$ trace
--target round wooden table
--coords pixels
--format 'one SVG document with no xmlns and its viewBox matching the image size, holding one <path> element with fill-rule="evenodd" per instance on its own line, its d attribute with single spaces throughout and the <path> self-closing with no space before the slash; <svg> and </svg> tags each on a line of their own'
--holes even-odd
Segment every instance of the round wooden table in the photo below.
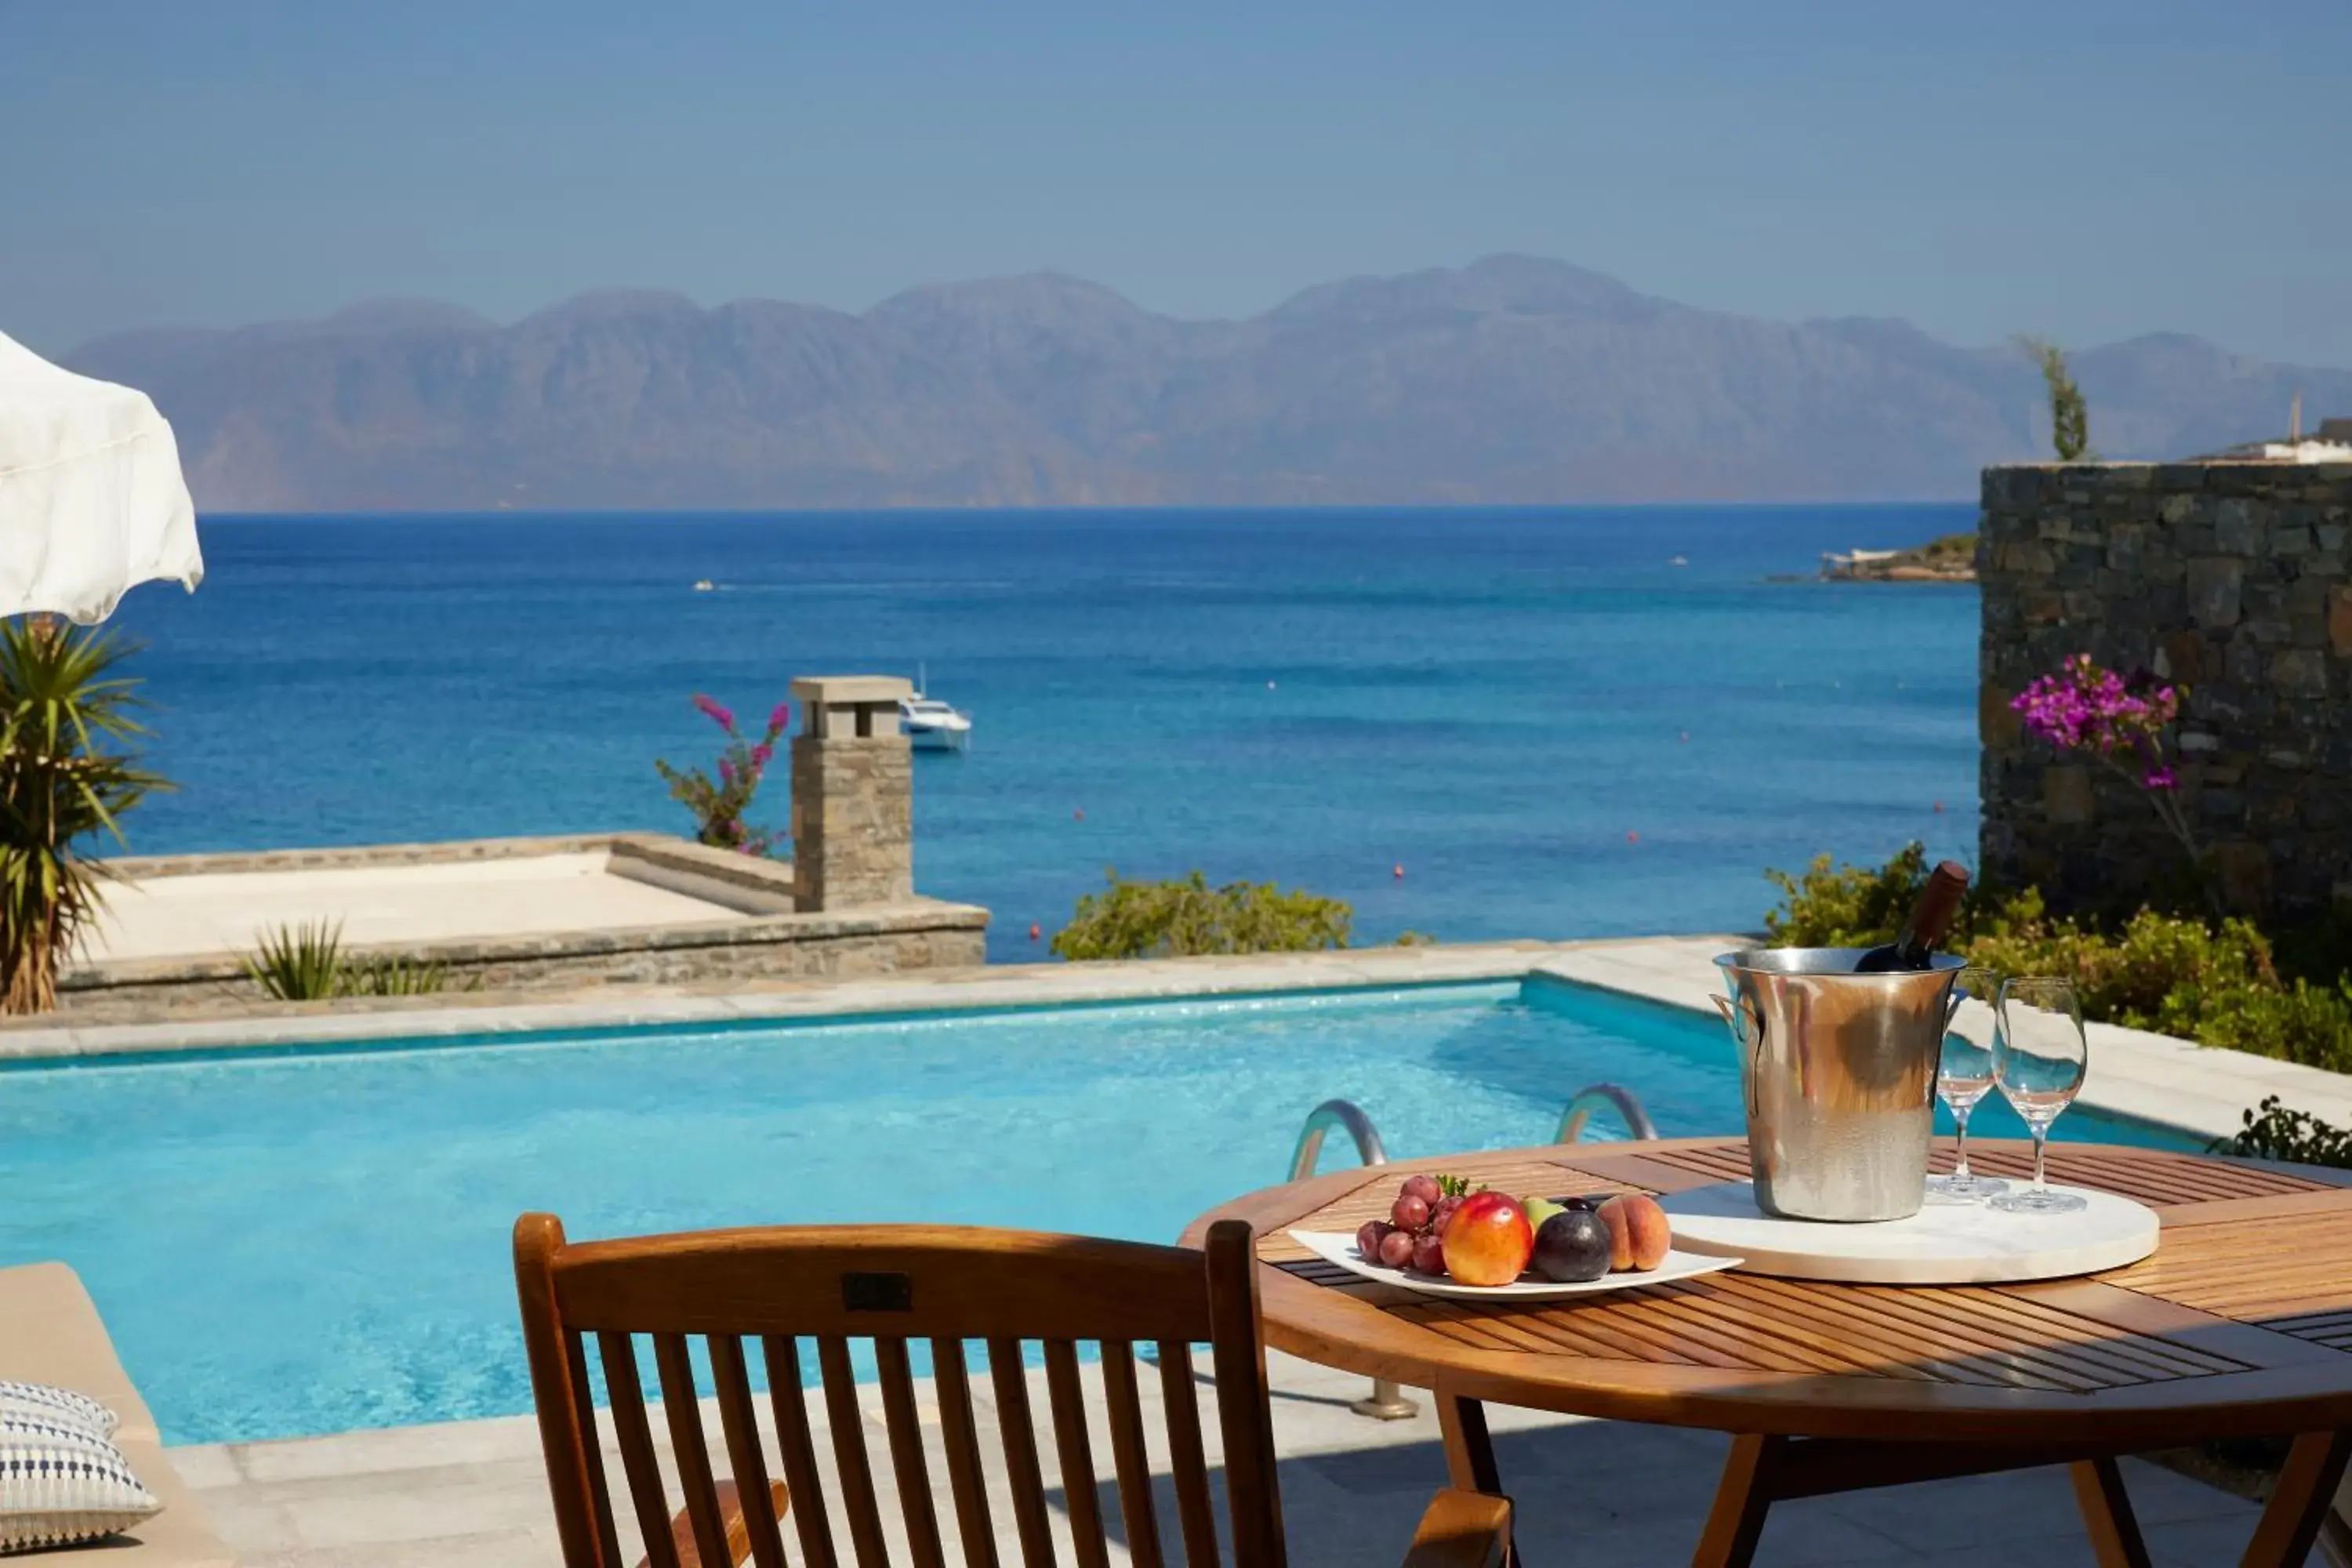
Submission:
<svg viewBox="0 0 2352 1568">
<path fill-rule="evenodd" d="M 2242 1563 L 2270 1568 L 2302 1563 L 2322 1530 L 2352 1448 L 2352 1191 L 2337 1174 L 2105 1145 L 2053 1144 L 2051 1180 L 2130 1195 L 2159 1212 L 2159 1249 L 2142 1262 L 2082 1279 L 2001 1286 L 1890 1287 L 1812 1283 L 1726 1272 L 1625 1291 L 1513 1305 L 1432 1298 L 1367 1281 L 1315 1258 L 1286 1234 L 1290 1227 L 1348 1231 L 1386 1213 L 1403 1174 L 1446 1172 L 1516 1194 L 1685 1190 L 1748 1174 L 1743 1140 L 1709 1139 L 1561 1146 L 1412 1161 L 1309 1178 L 1240 1197 L 1194 1222 L 1185 1238 L 1196 1246 L 1211 1220 L 1242 1217 L 1257 1228 L 1266 1342 L 1305 1359 L 1432 1391 L 1456 1486 L 1502 1491 L 1481 1401 L 1729 1432 L 1735 1442 L 1695 1563 L 1748 1563 L 1773 1501 L 1913 1481 L 2066 1463 L 2101 1564 L 2148 1562 L 2116 1462 L 2118 1456 L 2231 1436 L 2293 1435 L 2291 1454 Z M 2015 1178 L 2031 1173 L 2029 1144 L 1979 1142 L 1970 1150 L 1978 1169 Z"/>
</svg>

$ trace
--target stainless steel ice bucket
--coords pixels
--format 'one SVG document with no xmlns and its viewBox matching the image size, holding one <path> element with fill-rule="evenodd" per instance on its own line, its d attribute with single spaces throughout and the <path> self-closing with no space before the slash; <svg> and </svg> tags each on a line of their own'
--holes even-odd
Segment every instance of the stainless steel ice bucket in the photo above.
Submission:
<svg viewBox="0 0 2352 1568">
<path fill-rule="evenodd" d="M 1728 994 L 1716 997 L 1738 1049 L 1756 1197 L 1767 1213 L 1797 1219 L 1853 1222 L 1895 1219 L 1915 1214 L 1923 1202 L 1938 1059 L 1954 976 L 1965 964 L 1957 955 L 1936 955 L 1928 971 L 1856 973 L 1864 949 L 1759 948 L 1717 956 Z"/>
</svg>

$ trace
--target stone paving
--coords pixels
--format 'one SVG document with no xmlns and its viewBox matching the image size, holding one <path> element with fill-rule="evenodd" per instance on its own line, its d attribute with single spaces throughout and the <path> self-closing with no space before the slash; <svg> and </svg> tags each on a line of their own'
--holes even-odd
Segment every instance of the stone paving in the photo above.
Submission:
<svg viewBox="0 0 2352 1568">
<path fill-rule="evenodd" d="M 533 1421 L 521 1417 L 279 1442 L 173 1449 L 173 1459 L 247 1568 L 549 1568 L 560 1563 Z M 1592 1422 L 1497 1407 L 1491 1410 L 1500 1466 L 1519 1510 L 1520 1543 L 1536 1568 L 1649 1568 L 1689 1560 L 1727 1442 L 1715 1434 Z M 1346 1408 L 1366 1390 L 1364 1381 L 1280 1355 L 1272 1358 L 1282 1495 L 1292 1562 L 1303 1568 L 1398 1562 L 1421 1510 L 1446 1473 L 1428 1402 L 1411 1421 L 1372 1422 Z M 2007 1568 L 2091 1563 L 2064 1471 L 2041 1470 L 1800 1501 L 1775 1509 L 1758 1563 L 1874 1568 L 1999 1561 Z M 2234 1561 L 2254 1522 L 2255 1506 L 2164 1469 L 2126 1460 L 2126 1472 L 2156 1563 L 2182 1568 Z M 878 1400 L 867 1388 L 866 1442 L 896 1561 L 906 1562 Z M 1001 1562 L 1021 1561 L 999 1475 L 992 1476 Z M 935 1428 L 928 1459 L 942 1523 L 953 1518 Z M 1057 1523 L 1064 1519 L 1049 1429 L 1037 1438 Z M 995 1413 L 983 1382 L 975 1391 L 983 1449 L 992 1448 Z M 1157 1378 L 1140 1379 L 1147 1430 L 1158 1453 Z M 1175 1505 L 1161 1466 L 1157 1510 L 1163 1536 L 1172 1530 Z M 821 1401 L 810 1401 L 821 1454 L 830 1454 Z M 1098 1425 L 1091 1439 L 1098 1468 L 1107 1466 L 1108 1432 Z M 1118 1528 L 1116 1492 L 1099 1484 L 1102 1515 Z M 1046 1408 L 1041 1374 L 1033 1374 L 1032 1410 Z M 704 1409 L 712 1448 L 721 1453 L 715 1411 Z M 1089 1407 L 1100 1422 L 1099 1386 L 1089 1387 Z M 1113 1562 L 1129 1558 L 1114 1538 Z M 936 1409 L 919 1385 L 919 1407 Z M 847 1540 L 836 1508 L 835 1540 Z M 1182 1561 L 1171 1535 L 1168 1560 Z"/>
<path fill-rule="evenodd" d="M 77 1056 L 722 1021 L 1266 994 L 1299 990 L 1517 979 L 1539 973 L 1714 1016 L 1706 998 L 1720 987 L 1710 958 L 1756 939 L 1717 934 L 1562 942 L 1522 942 L 1118 963 L 964 965 L 844 980 L 757 977 L 648 985 L 599 984 L 565 998 L 464 993 L 360 1007 L 293 1005 L 241 1016 L 137 1024 L 18 1026 L 0 1030 L 0 1058 Z M 2105 1024 L 2090 1025 L 2093 1068 L 2080 1103 L 2217 1139 L 2238 1131 L 2241 1113 L 2270 1094 L 2335 1122 L 2352 1121 L 2352 1077 Z"/>
</svg>

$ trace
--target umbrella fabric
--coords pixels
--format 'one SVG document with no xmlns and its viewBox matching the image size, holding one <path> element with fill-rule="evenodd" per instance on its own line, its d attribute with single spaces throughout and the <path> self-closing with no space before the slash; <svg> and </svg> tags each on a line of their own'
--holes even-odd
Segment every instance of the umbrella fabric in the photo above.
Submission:
<svg viewBox="0 0 2352 1568">
<path fill-rule="evenodd" d="M 107 617 L 128 588 L 152 579 L 174 579 L 193 591 L 204 574 L 193 507 L 171 428 L 144 393 L 67 372 L 0 334 L 0 616 L 49 612 L 86 625 Z"/>
</svg>

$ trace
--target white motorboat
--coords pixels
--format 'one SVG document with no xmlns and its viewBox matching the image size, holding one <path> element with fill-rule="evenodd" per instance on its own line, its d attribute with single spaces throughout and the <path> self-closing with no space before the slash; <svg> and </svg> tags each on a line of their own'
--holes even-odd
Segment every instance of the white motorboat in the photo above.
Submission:
<svg viewBox="0 0 2352 1568">
<path fill-rule="evenodd" d="M 899 701 L 901 727 L 913 749 L 961 752 L 968 746 L 972 727 L 971 718 L 946 702 L 928 696 L 919 689 L 914 695 Z"/>
</svg>

